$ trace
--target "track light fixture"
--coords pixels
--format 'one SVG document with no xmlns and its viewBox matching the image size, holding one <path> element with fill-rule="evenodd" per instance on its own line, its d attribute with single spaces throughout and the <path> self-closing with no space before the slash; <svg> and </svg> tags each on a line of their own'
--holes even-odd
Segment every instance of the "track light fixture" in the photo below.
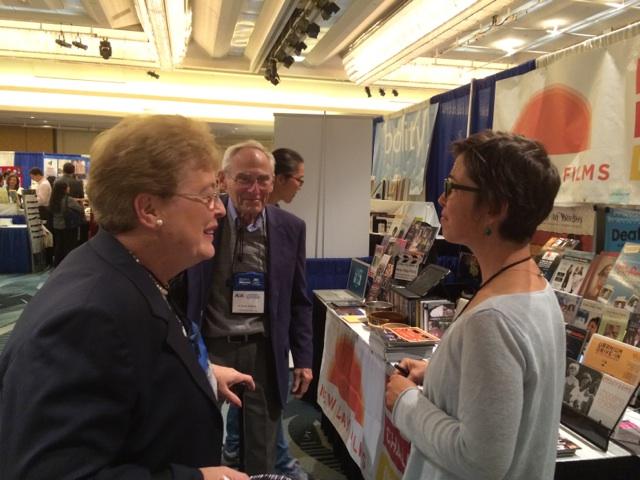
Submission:
<svg viewBox="0 0 640 480">
<path fill-rule="evenodd" d="M 88 46 L 82 42 L 79 36 L 79 34 L 76 39 L 77 40 L 71 41 L 72 45 L 79 49 L 86 50 L 88 49 Z"/>
<path fill-rule="evenodd" d="M 156 79 L 159 79 L 160 77 L 160 75 L 154 71 L 150 70 L 146 72 L 147 74 L 148 75 Z"/>
<path fill-rule="evenodd" d="M 298 56 L 301 55 L 302 51 L 307 49 L 307 44 L 302 41 L 298 41 L 291 45 L 292 50 L 293 48 L 293 53 Z"/>
<path fill-rule="evenodd" d="M 265 70 L 265 79 L 269 80 L 275 87 L 280 83 L 280 79 L 277 70 L 277 61 L 273 58 L 269 60 Z"/>
<path fill-rule="evenodd" d="M 100 42 L 99 49 L 100 55 L 101 55 L 103 59 L 107 60 L 111 57 L 112 53 L 112 48 L 110 43 L 108 39 L 106 37 Z"/>
<path fill-rule="evenodd" d="M 378 93 L 379 91 L 380 96 L 384 97 L 386 94 L 385 90 L 383 88 L 379 88 Z"/>
<path fill-rule="evenodd" d="M 321 0 L 318 4 L 321 11 L 321 16 L 323 20 L 329 20 L 331 16 L 338 12 L 340 8 L 335 2 L 331 1 Z"/>
<path fill-rule="evenodd" d="M 58 37 L 55 41 L 55 43 L 62 47 L 69 48 L 71 48 L 72 45 L 66 41 L 65 37 L 63 32 L 61 31 Z"/>
<path fill-rule="evenodd" d="M 392 89 L 392 93 L 394 97 L 397 97 L 399 94 L 397 90 L 396 89 Z"/>
<path fill-rule="evenodd" d="M 319 34 L 320 28 L 318 24 L 314 22 L 310 22 L 307 18 L 301 18 L 297 23 L 295 29 L 299 34 L 305 34 L 312 38 L 317 38 Z"/>
<path fill-rule="evenodd" d="M 365 86 L 364 89 L 366 93 L 368 98 L 371 98 L 372 96 L 371 91 L 369 86 Z"/>
<path fill-rule="evenodd" d="M 289 68 L 294 62 L 294 58 L 290 55 L 289 55 L 283 50 L 279 50 L 276 54 L 276 60 L 281 63 L 287 68 Z"/>
</svg>

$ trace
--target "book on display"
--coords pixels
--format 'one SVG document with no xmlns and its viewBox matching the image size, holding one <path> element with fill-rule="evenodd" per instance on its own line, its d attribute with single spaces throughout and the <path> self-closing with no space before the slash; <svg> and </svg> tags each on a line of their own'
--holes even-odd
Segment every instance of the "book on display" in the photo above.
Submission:
<svg viewBox="0 0 640 480">
<path fill-rule="evenodd" d="M 584 252 L 571 250 L 564 252 L 556 270 L 553 274 L 551 285 L 554 289 L 567 293 L 578 294 L 580 288 L 589 268 L 589 266 L 594 256 L 592 252 Z"/>
<path fill-rule="evenodd" d="M 636 313 L 640 312 L 640 243 L 626 242 L 616 260 L 608 276 L 605 284 L 598 294 L 598 301 Z"/>
</svg>

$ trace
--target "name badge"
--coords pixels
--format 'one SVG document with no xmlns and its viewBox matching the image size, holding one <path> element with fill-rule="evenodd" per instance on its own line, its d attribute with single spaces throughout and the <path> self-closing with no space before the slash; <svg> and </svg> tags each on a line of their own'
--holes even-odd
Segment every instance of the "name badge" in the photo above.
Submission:
<svg viewBox="0 0 640 480">
<path fill-rule="evenodd" d="M 265 301 L 265 277 L 263 272 L 245 272 L 241 273 L 237 273 L 233 275 L 233 286 L 231 307 L 234 314 L 263 314 Z"/>
</svg>

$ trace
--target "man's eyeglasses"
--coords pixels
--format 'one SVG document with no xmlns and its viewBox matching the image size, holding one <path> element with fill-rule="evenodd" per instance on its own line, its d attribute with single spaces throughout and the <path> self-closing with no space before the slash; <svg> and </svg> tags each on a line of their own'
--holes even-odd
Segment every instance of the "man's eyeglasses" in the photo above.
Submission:
<svg viewBox="0 0 640 480">
<path fill-rule="evenodd" d="M 253 175 L 242 173 L 238 173 L 232 180 L 240 186 L 243 187 L 248 188 L 252 187 L 256 182 L 260 188 L 268 188 L 272 184 L 273 180 L 273 176 L 264 174 L 265 175 Z"/>
<path fill-rule="evenodd" d="M 210 210 L 214 210 L 216 203 L 220 198 L 220 194 L 218 190 L 210 194 L 201 194 L 179 193 L 175 193 L 175 197 L 176 196 L 201 203 L 206 206 Z"/>
<path fill-rule="evenodd" d="M 473 192 L 481 192 L 481 189 L 477 187 L 473 187 L 455 183 L 451 180 L 452 179 L 448 177 L 444 179 L 444 196 L 446 200 L 454 189 Z"/>
</svg>

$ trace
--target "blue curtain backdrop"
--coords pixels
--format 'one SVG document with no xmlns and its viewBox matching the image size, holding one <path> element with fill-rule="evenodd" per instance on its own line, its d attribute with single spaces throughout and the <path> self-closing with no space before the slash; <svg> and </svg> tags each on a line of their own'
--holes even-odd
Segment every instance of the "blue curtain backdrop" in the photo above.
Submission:
<svg viewBox="0 0 640 480">
<path fill-rule="evenodd" d="M 470 92 L 470 85 L 466 85 L 431 98 L 430 103 L 440 103 L 435 123 L 432 141 L 428 158 L 426 186 L 426 201 L 434 203 L 439 214 L 440 210 L 437 200 L 443 189 L 443 181 L 450 171 L 454 160 L 449 152 L 450 142 L 466 137 Z"/>
<path fill-rule="evenodd" d="M 490 77 L 473 81 L 473 94 L 471 106 L 471 112 L 470 133 L 475 133 L 487 129 L 491 129 L 493 124 L 493 120 L 495 93 L 495 85 L 497 81 L 526 73 L 535 69 L 535 59 L 515 67 L 501 72 Z"/>
<path fill-rule="evenodd" d="M 44 168 L 44 154 L 40 152 L 36 153 L 22 152 L 15 152 L 14 157 L 14 166 L 21 168 L 22 178 L 22 182 L 21 186 L 24 188 L 29 188 L 31 184 L 31 180 L 29 176 L 29 170 L 34 167 L 42 169 Z"/>
<path fill-rule="evenodd" d="M 431 103 L 440 103 L 435 124 L 431 148 L 429 152 L 426 185 L 426 200 L 435 204 L 439 214 L 440 208 L 436 201 L 442 192 L 444 178 L 448 175 L 454 160 L 449 150 L 452 141 L 463 138 L 467 135 L 467 125 L 470 124 L 470 134 L 492 127 L 493 119 L 496 81 L 523 74 L 535 69 L 535 61 L 532 60 L 516 67 L 506 70 L 487 78 L 473 81 L 473 95 L 471 99 L 471 111 L 469 113 L 471 89 L 471 85 L 466 85 L 431 98 Z"/>
</svg>

